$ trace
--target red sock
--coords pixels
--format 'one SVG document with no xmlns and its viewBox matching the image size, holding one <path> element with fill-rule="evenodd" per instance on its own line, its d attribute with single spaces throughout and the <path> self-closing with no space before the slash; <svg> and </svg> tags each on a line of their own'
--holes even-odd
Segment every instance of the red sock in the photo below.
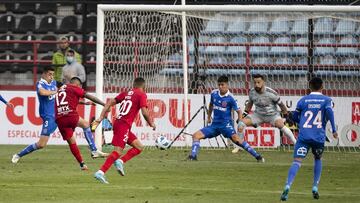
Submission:
<svg viewBox="0 0 360 203">
<path fill-rule="evenodd" d="M 112 152 L 108 157 L 100 169 L 102 171 L 105 173 L 106 173 L 106 172 L 111 166 L 120 156 L 118 153 L 119 152 L 113 151 Z"/>
<path fill-rule="evenodd" d="M 83 161 L 81 154 L 77 145 L 78 144 L 69 144 L 70 149 L 73 155 L 79 163 L 82 163 Z"/>
<path fill-rule="evenodd" d="M 138 149 L 133 147 L 134 148 L 129 149 L 126 154 L 122 157 L 120 158 L 123 162 L 124 163 L 128 161 L 134 157 L 141 153 L 141 150 Z"/>
</svg>

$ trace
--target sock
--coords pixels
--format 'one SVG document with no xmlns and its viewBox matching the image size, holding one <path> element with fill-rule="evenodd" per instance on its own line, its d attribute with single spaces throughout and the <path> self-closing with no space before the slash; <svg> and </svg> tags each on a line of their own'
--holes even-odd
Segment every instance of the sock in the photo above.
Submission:
<svg viewBox="0 0 360 203">
<path fill-rule="evenodd" d="M 284 127 L 280 129 L 293 143 L 294 145 L 296 144 L 296 140 L 292 132 L 288 127 L 284 126 Z"/>
<path fill-rule="evenodd" d="M 106 173 L 106 172 L 111 166 L 120 156 L 118 153 L 119 152 L 113 151 L 112 152 L 108 157 L 100 169 L 102 171 L 105 173 Z"/>
<path fill-rule="evenodd" d="M 288 172 L 288 177 L 286 183 L 286 185 L 290 187 L 293 182 L 296 175 L 298 171 L 301 166 L 301 161 L 294 160 Z"/>
<path fill-rule="evenodd" d="M 21 157 L 22 157 L 38 149 L 37 145 L 36 144 L 36 143 L 29 145 L 23 149 L 23 150 L 18 153 L 18 156 Z"/>
<path fill-rule="evenodd" d="M 319 183 L 321 175 L 322 169 L 322 160 L 320 159 L 315 159 L 314 162 L 314 177 L 313 186 L 316 186 L 317 187 Z"/>
<path fill-rule="evenodd" d="M 235 142 L 233 142 L 237 145 L 241 147 L 248 152 L 254 157 L 256 158 L 260 157 L 260 154 L 258 154 L 246 141 L 241 142 L 243 143 Z"/>
<path fill-rule="evenodd" d="M 200 141 L 193 141 L 192 146 L 191 155 L 192 157 L 196 157 L 199 151 L 200 147 Z"/>
<path fill-rule="evenodd" d="M 91 150 L 92 151 L 97 151 L 97 148 L 96 148 L 92 133 L 90 127 L 86 128 L 83 128 L 83 131 L 86 139 Z"/>
<path fill-rule="evenodd" d="M 141 152 L 142 151 L 138 149 L 133 147 L 134 148 L 129 149 L 126 154 L 122 157 L 120 158 L 123 162 L 124 163 L 125 163 L 134 157 L 140 154 Z"/>
<path fill-rule="evenodd" d="M 83 161 L 81 154 L 77 145 L 78 144 L 69 144 L 70 150 L 72 153 L 74 157 L 75 157 L 79 164 L 84 162 Z"/>
</svg>

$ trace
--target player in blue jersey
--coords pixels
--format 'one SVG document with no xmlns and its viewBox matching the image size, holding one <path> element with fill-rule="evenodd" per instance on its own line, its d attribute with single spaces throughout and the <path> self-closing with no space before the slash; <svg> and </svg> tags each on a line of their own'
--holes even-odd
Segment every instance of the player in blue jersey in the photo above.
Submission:
<svg viewBox="0 0 360 203">
<path fill-rule="evenodd" d="M 299 124 L 299 134 L 297 142 L 294 149 L 294 160 L 288 172 L 288 176 L 284 190 L 281 196 L 281 201 L 286 201 L 288 198 L 288 194 L 290 190 L 290 187 L 300 167 L 303 160 L 306 156 L 310 148 L 314 156 L 314 172 L 312 192 L 314 199 L 319 199 L 318 184 L 319 184 L 322 168 L 322 163 L 321 159 L 324 148 L 325 138 L 325 131 L 326 123 L 330 121 L 332 128 L 333 136 L 336 140 L 338 136 L 335 125 L 333 109 L 332 110 L 333 104 L 332 99 L 322 94 L 321 92 L 323 88 L 323 81 L 319 77 L 315 77 L 310 80 L 309 85 L 311 92 L 310 94 L 303 97 L 298 101 L 296 109 L 292 117 L 294 121 Z"/>
<path fill-rule="evenodd" d="M 41 119 L 42 117 L 43 122 L 40 139 L 35 143 L 27 146 L 23 150 L 18 153 L 13 155 L 12 159 L 12 163 L 17 163 L 20 158 L 36 150 L 44 148 L 47 144 L 51 133 L 52 133 L 56 130 L 57 126 L 55 122 L 54 111 L 55 107 L 55 103 L 54 96 L 57 92 L 56 82 L 57 81 L 53 80 L 54 76 L 54 69 L 50 67 L 46 67 L 43 72 L 40 81 L 37 82 L 36 87 L 37 95 L 40 103 L 39 108 L 39 112 Z"/>
<path fill-rule="evenodd" d="M 261 155 L 256 152 L 253 148 L 236 133 L 231 115 L 232 110 L 236 111 L 238 115 L 238 119 L 241 119 L 242 112 L 238 107 L 235 99 L 229 90 L 228 80 L 228 76 L 220 76 L 217 81 L 219 89 L 214 90 L 211 94 L 211 98 L 209 106 L 208 115 L 208 123 L 212 124 L 198 131 L 193 134 L 193 141 L 191 153 L 188 157 L 189 160 L 197 160 L 197 156 L 200 148 L 200 139 L 212 138 L 217 136 L 221 134 L 225 137 L 230 139 L 237 145 L 243 148 L 247 151 L 259 161 L 264 161 Z M 213 113 L 213 119 L 211 119 L 212 111 Z"/>
<path fill-rule="evenodd" d="M 0 101 L 7 105 L 8 107 L 13 108 L 14 107 L 13 104 L 7 101 L 0 95 Z"/>
</svg>

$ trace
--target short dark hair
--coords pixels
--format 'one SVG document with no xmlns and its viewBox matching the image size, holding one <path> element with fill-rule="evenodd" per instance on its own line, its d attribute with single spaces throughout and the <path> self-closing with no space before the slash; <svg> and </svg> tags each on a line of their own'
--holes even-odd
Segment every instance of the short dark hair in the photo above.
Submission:
<svg viewBox="0 0 360 203">
<path fill-rule="evenodd" d="M 223 83 L 228 83 L 229 80 L 227 76 L 223 75 L 219 77 L 217 81 L 218 83 L 225 82 Z"/>
<path fill-rule="evenodd" d="M 67 53 L 71 53 L 75 54 L 75 51 L 73 49 L 69 49 L 68 51 L 67 49 Z"/>
<path fill-rule="evenodd" d="M 140 77 L 139 77 L 135 78 L 135 79 L 133 83 L 133 86 L 137 88 L 142 87 L 144 86 L 145 82 L 144 78 Z"/>
<path fill-rule="evenodd" d="M 43 73 L 45 73 L 49 71 L 55 71 L 54 67 L 48 66 L 46 67 L 44 67 Z"/>
<path fill-rule="evenodd" d="M 80 83 L 78 84 L 82 84 L 81 79 L 78 77 L 72 77 L 70 81 L 70 83 L 73 83 L 71 84 L 78 82 Z"/>
<path fill-rule="evenodd" d="M 309 86 L 311 90 L 317 91 L 321 89 L 323 85 L 323 82 L 321 78 L 319 77 L 313 77 L 309 82 Z"/>
<path fill-rule="evenodd" d="M 254 74 L 252 77 L 253 79 L 258 78 L 260 78 L 265 81 L 265 79 L 264 75 L 260 74 Z"/>
</svg>

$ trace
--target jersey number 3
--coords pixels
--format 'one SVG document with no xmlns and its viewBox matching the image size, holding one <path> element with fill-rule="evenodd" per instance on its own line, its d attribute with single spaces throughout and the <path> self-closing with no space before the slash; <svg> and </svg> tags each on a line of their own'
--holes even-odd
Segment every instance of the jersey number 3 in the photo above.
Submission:
<svg viewBox="0 0 360 203">
<path fill-rule="evenodd" d="M 304 115 L 306 118 L 307 116 L 307 118 L 303 126 L 305 128 L 312 128 L 314 124 L 318 128 L 322 128 L 322 124 L 321 111 L 318 111 L 311 125 L 310 123 L 314 115 L 312 111 L 306 111 Z"/>
</svg>

